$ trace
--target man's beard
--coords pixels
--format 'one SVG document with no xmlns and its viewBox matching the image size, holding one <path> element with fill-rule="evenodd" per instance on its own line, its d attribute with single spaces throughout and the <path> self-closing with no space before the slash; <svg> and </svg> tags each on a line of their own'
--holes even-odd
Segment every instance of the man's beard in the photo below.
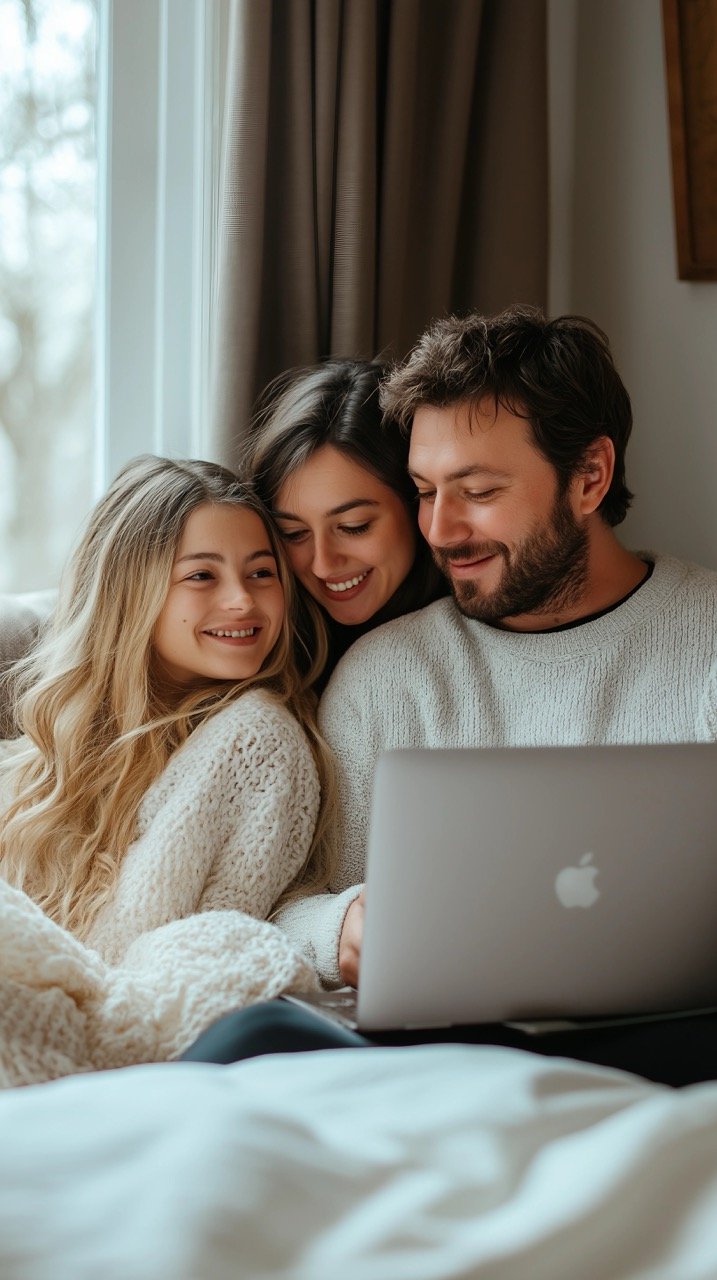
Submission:
<svg viewBox="0 0 717 1280">
<path fill-rule="evenodd" d="M 558 494 L 549 521 L 530 535 L 512 551 L 503 543 L 466 543 L 448 550 L 433 548 L 436 564 L 448 579 L 458 608 L 467 617 L 493 624 L 508 618 L 535 612 L 558 614 L 579 601 L 586 583 L 588 562 L 588 541 L 586 532 L 577 522 L 564 495 Z M 470 562 L 489 555 L 501 556 L 504 561 L 504 570 L 498 586 L 491 593 L 484 593 L 477 582 L 468 578 L 452 580 L 448 562 Z"/>
</svg>

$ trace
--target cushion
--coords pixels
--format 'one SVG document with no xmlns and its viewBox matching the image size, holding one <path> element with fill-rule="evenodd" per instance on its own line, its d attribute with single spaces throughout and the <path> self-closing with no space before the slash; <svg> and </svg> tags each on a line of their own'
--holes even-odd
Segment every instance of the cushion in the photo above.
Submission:
<svg viewBox="0 0 717 1280">
<path fill-rule="evenodd" d="M 17 737 L 18 730 L 13 718 L 9 683 L 1 677 L 21 658 L 27 653 L 35 641 L 44 623 L 50 615 L 55 603 L 57 593 L 53 590 L 19 594 L 0 594 L 0 738 Z"/>
</svg>

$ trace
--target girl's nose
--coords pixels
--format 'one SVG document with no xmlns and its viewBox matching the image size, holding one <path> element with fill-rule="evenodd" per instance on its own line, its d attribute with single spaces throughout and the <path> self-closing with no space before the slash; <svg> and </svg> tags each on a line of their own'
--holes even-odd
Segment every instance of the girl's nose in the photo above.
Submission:
<svg viewBox="0 0 717 1280">
<path fill-rule="evenodd" d="M 254 607 L 254 596 L 249 586 L 246 583 L 238 582 L 229 587 L 225 597 L 225 607 L 231 609 L 247 612 Z"/>
</svg>

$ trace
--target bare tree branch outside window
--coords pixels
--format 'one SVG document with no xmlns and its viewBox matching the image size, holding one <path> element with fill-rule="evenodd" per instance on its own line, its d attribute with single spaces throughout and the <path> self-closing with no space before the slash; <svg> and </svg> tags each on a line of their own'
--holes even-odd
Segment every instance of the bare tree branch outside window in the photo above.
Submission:
<svg viewBox="0 0 717 1280">
<path fill-rule="evenodd" d="M 29 590 L 54 585 L 81 520 L 92 501 L 93 447 L 93 343 L 96 237 L 96 0 L 0 0 L 0 548 L 0 590 Z"/>
</svg>

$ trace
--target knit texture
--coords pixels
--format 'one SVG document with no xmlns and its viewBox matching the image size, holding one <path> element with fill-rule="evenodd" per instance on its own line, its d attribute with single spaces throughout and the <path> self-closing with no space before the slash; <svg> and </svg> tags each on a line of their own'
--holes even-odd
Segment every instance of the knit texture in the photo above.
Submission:
<svg viewBox="0 0 717 1280">
<path fill-rule="evenodd" d="M 317 985 L 313 971 L 266 915 L 303 864 L 311 842 L 319 804 L 319 780 L 306 738 L 296 720 L 265 691 L 252 691 L 202 724 L 173 756 L 146 793 L 139 812 L 137 837 L 125 854 L 114 891 L 84 942 L 52 923 L 26 895 L 0 879 L 0 1085 L 38 1082 L 73 1072 L 170 1059 L 178 1055 L 215 1018 L 235 1007 Z"/>
<path fill-rule="evenodd" d="M 319 707 L 321 729 L 336 755 L 338 770 L 340 862 L 332 894 L 313 897 L 287 907 L 277 919 L 294 944 L 311 957 L 325 986 L 339 985 L 338 942 L 345 912 L 363 880 L 374 768 L 380 752 L 394 748 L 446 748 L 597 744 L 668 743 L 717 739 L 717 573 L 667 557 L 640 553 L 656 562 L 651 578 L 620 607 L 591 622 L 564 631 L 524 634 L 500 630 L 462 616 L 450 598 L 378 629 L 356 643 L 337 667 Z"/>
</svg>

